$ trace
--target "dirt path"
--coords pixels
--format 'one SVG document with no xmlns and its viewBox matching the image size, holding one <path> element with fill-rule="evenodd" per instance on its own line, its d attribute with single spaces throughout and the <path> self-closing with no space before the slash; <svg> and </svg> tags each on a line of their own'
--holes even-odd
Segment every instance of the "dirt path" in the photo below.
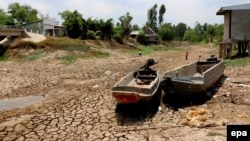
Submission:
<svg viewBox="0 0 250 141">
<path fill-rule="evenodd" d="M 2 99 L 15 97 L 30 96 L 41 96 L 42 100 L 34 104 L 24 108 L 18 108 L 4 111 L 0 111 L 0 140 L 84 140 L 88 141 L 93 140 L 148 140 L 152 141 L 163 140 L 214 140 L 218 141 L 222 140 L 226 140 L 226 124 L 235 123 L 241 124 L 246 123 L 250 123 L 250 93 L 249 82 L 250 78 L 245 76 L 250 72 L 250 66 L 240 67 L 235 68 L 231 67 L 227 67 L 225 71 L 225 76 L 214 88 L 216 91 L 212 99 L 207 99 L 198 103 L 185 103 L 186 99 L 172 99 L 183 106 L 173 108 L 167 99 L 162 101 L 160 109 L 157 105 L 132 105 L 128 107 L 118 107 L 111 95 L 111 88 L 120 78 L 141 65 L 149 58 L 153 58 L 159 62 L 154 68 L 158 70 L 162 73 L 175 67 L 189 63 L 198 59 L 198 55 L 201 51 L 203 59 L 209 56 L 210 49 L 193 45 L 185 49 L 174 51 L 157 52 L 149 56 L 145 56 L 139 57 L 131 55 L 112 55 L 110 58 L 98 59 L 79 60 L 74 63 L 68 64 L 63 62 L 55 57 L 49 57 L 30 62 L 16 62 L 12 61 L 0 62 L 0 95 Z M 202 120 L 194 120 L 190 119 L 190 112 L 198 112 L 203 111 Z M 185 51 L 189 49 L 189 60 L 185 60 Z"/>
</svg>

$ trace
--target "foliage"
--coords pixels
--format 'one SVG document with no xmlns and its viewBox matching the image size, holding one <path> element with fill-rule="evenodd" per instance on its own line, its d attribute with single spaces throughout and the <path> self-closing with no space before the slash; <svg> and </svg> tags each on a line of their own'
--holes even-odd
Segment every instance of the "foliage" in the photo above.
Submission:
<svg viewBox="0 0 250 141">
<path fill-rule="evenodd" d="M 172 28 L 170 23 L 166 23 L 162 25 L 159 31 L 159 35 L 161 39 L 161 40 L 168 41 L 175 39 L 174 38 L 174 33 L 173 28 Z"/>
<path fill-rule="evenodd" d="M 198 40 L 199 36 L 195 33 L 195 30 L 191 29 L 190 30 L 186 30 L 183 37 L 183 40 L 188 41 L 195 42 L 199 42 L 199 38 Z"/>
<path fill-rule="evenodd" d="M 136 24 L 132 26 L 132 30 L 140 30 L 140 27 Z"/>
<path fill-rule="evenodd" d="M 184 35 L 186 30 L 187 30 L 187 25 L 183 23 L 178 23 L 175 28 L 175 39 L 178 40 L 183 40 Z"/>
<path fill-rule="evenodd" d="M 76 10 L 72 12 L 68 10 L 64 11 L 58 14 L 61 15 L 62 19 L 64 19 L 64 22 L 62 24 L 67 27 L 68 36 L 75 39 L 76 38 L 80 38 L 83 32 L 83 22 L 84 22 L 81 14 Z"/>
<path fill-rule="evenodd" d="M 157 4 L 154 4 L 154 6 L 148 10 L 147 17 L 148 15 L 148 20 L 146 24 L 146 26 L 150 27 L 151 28 L 155 31 L 157 32 L 158 31 L 157 28 Z"/>
<path fill-rule="evenodd" d="M 113 37 L 115 41 L 121 44 L 123 44 L 123 38 L 121 34 L 117 33 L 116 34 L 115 33 Z"/>
<path fill-rule="evenodd" d="M 39 20 L 38 15 L 37 17 L 38 12 L 37 10 L 32 8 L 31 6 L 27 5 L 21 5 L 17 2 L 9 4 L 8 9 L 8 13 L 11 14 L 11 20 L 12 18 L 15 22 L 16 20 L 16 24 L 20 24 L 24 23 L 33 22 Z"/>
<path fill-rule="evenodd" d="M 112 19 L 108 19 L 107 21 L 102 23 L 100 26 L 101 28 L 100 27 L 101 35 L 101 39 L 104 40 L 111 40 L 112 39 L 113 29 L 113 25 L 114 27 L 113 22 L 113 20 Z"/>
<path fill-rule="evenodd" d="M 131 32 L 131 27 L 132 29 L 131 22 L 133 18 L 128 11 L 127 13 L 119 18 L 120 24 L 120 25 L 123 29 L 123 35 L 121 36 L 125 36 L 128 37 L 130 32 Z"/>
<path fill-rule="evenodd" d="M 211 41 L 216 44 L 218 44 L 222 39 L 223 34 L 224 26 L 223 24 L 219 24 L 211 25 L 206 23 L 203 25 L 202 25 L 198 22 L 197 21 L 194 29 L 189 29 L 185 31 L 183 38 L 183 40 L 185 40 L 193 42 L 203 42 L 207 43 L 209 42 L 209 38 L 212 39 Z"/>
<path fill-rule="evenodd" d="M 90 39 L 95 40 L 96 39 L 95 32 L 94 31 L 88 30 L 87 33 L 87 39 Z"/>
<path fill-rule="evenodd" d="M 88 18 L 87 20 L 83 19 L 81 14 L 76 11 L 72 12 L 68 10 L 67 10 L 60 13 L 59 14 L 64 20 L 63 25 L 67 26 L 68 33 L 69 37 L 73 38 L 90 39 L 91 39 L 112 40 L 113 26 L 113 20 L 111 19 L 104 21 L 101 18 L 100 20 Z"/>
<path fill-rule="evenodd" d="M 0 25 L 5 25 L 11 23 L 10 18 L 4 11 L 3 9 L 0 9 L 0 17 L 1 21 L 0 19 Z"/>
<path fill-rule="evenodd" d="M 122 26 L 116 26 L 114 29 L 114 36 L 113 34 L 114 41 L 115 39 L 118 43 L 123 44 L 124 33 L 123 35 L 124 31 L 124 30 Z"/>
<path fill-rule="evenodd" d="M 143 44 L 145 44 L 145 33 L 143 32 L 141 32 L 137 35 L 136 40 L 137 42 Z"/>
<path fill-rule="evenodd" d="M 158 13 L 157 14 L 157 4 L 154 4 L 153 7 L 152 7 L 148 10 L 147 15 L 148 19 L 146 25 L 147 26 L 151 28 L 156 32 L 158 32 L 159 29 L 163 23 L 164 19 L 165 18 L 163 18 L 166 11 L 166 8 L 164 4 L 161 5 Z M 158 14 L 159 14 L 158 19 L 157 16 Z"/>
<path fill-rule="evenodd" d="M 112 38 L 119 43 L 123 43 L 123 38 L 128 39 L 129 33 L 133 30 L 138 30 L 140 29 L 138 25 L 131 25 L 133 18 L 129 12 L 119 17 L 119 21 L 115 27 L 111 18 L 105 21 L 101 19 L 100 20 L 88 18 L 87 20 L 83 19 L 81 14 L 76 11 L 72 12 L 67 10 L 59 14 L 64 20 L 63 24 L 68 27 L 68 33 L 69 37 L 74 38 L 88 39 L 92 39 L 111 40 Z M 157 4 L 154 4 L 147 12 L 147 16 L 148 18 L 146 23 L 142 29 L 146 29 L 148 27 L 152 28 L 159 36 L 162 40 L 166 41 L 175 40 L 184 40 L 194 42 L 199 42 L 208 43 L 210 38 L 216 45 L 221 41 L 223 33 L 223 24 L 217 25 L 218 24 L 212 25 L 206 23 L 202 25 L 197 21 L 194 28 L 187 27 L 187 25 L 181 22 L 176 25 L 172 25 L 171 23 L 164 23 L 164 15 L 166 11 L 166 8 L 164 4 L 161 5 L 159 11 L 157 9 Z M 137 39 L 138 42 L 144 44 L 145 35 L 141 34 Z"/>
<path fill-rule="evenodd" d="M 159 12 L 158 23 L 160 28 L 162 24 L 164 20 L 164 18 L 163 17 L 166 11 L 165 5 L 163 3 L 160 8 Z"/>
</svg>

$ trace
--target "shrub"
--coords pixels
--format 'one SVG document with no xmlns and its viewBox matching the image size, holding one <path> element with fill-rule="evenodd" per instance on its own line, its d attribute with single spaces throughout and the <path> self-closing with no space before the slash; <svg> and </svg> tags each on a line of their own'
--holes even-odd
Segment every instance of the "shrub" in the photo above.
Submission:
<svg viewBox="0 0 250 141">
<path fill-rule="evenodd" d="M 123 44 L 123 38 L 121 34 L 117 33 L 113 36 L 113 37 L 115 41 L 121 44 Z"/>
<path fill-rule="evenodd" d="M 140 44 L 145 44 L 145 33 L 144 32 L 140 32 L 137 36 L 136 38 L 137 42 L 142 43 Z"/>
<path fill-rule="evenodd" d="M 90 39 L 95 40 L 96 39 L 95 34 L 95 32 L 90 30 L 88 30 L 87 33 L 87 38 Z"/>
</svg>

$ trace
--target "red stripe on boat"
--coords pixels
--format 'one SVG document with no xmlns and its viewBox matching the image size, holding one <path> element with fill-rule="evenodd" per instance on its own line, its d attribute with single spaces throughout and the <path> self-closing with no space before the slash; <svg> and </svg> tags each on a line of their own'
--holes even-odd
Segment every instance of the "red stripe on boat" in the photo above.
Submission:
<svg viewBox="0 0 250 141">
<path fill-rule="evenodd" d="M 130 103 L 134 103 L 138 102 L 137 97 L 134 95 L 116 95 L 114 96 L 117 100 L 118 101 L 121 103 L 127 104 Z"/>
</svg>

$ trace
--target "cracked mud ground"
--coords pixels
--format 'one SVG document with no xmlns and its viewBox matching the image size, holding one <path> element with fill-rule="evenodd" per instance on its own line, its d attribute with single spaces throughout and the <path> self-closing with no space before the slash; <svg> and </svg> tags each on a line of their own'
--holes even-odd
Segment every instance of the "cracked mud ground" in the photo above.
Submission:
<svg viewBox="0 0 250 141">
<path fill-rule="evenodd" d="M 133 141 L 138 140 L 142 141 L 181 140 L 186 140 L 191 141 L 210 140 L 221 141 L 226 140 L 226 124 L 250 124 L 250 71 L 250 65 L 233 67 L 231 66 L 227 67 L 223 76 L 208 93 L 213 93 L 212 98 L 182 97 L 177 97 L 171 98 L 164 96 L 164 92 L 158 91 L 162 94 L 160 103 L 152 102 L 141 104 L 125 106 L 117 105 L 115 100 L 111 97 L 111 87 L 123 76 L 142 65 L 149 58 L 153 58 L 160 63 L 152 67 L 162 73 L 179 66 L 198 60 L 198 54 L 201 50 L 203 58 L 209 57 L 210 48 L 195 46 L 189 46 L 189 60 L 185 61 L 185 49 L 160 52 L 156 52 L 148 56 L 144 56 L 138 57 L 134 55 L 125 54 L 115 50 L 110 50 L 111 57 L 99 59 L 80 59 L 73 63 L 65 63 L 55 57 L 55 53 L 50 53 L 50 55 L 31 62 L 22 62 L 12 61 L 0 62 L 0 97 L 2 101 L 0 116 L 0 141 L 16 140 L 20 141 L 25 140 L 81 140 L 92 141 L 104 140 L 125 141 L 129 140 Z M 13 100 L 16 105 L 21 104 L 17 107 L 8 108 L 8 101 L 17 97 L 32 98 L 24 103 L 31 102 L 29 105 L 22 105 L 23 102 Z M 190 117 L 196 112 L 202 117 Z"/>
</svg>

